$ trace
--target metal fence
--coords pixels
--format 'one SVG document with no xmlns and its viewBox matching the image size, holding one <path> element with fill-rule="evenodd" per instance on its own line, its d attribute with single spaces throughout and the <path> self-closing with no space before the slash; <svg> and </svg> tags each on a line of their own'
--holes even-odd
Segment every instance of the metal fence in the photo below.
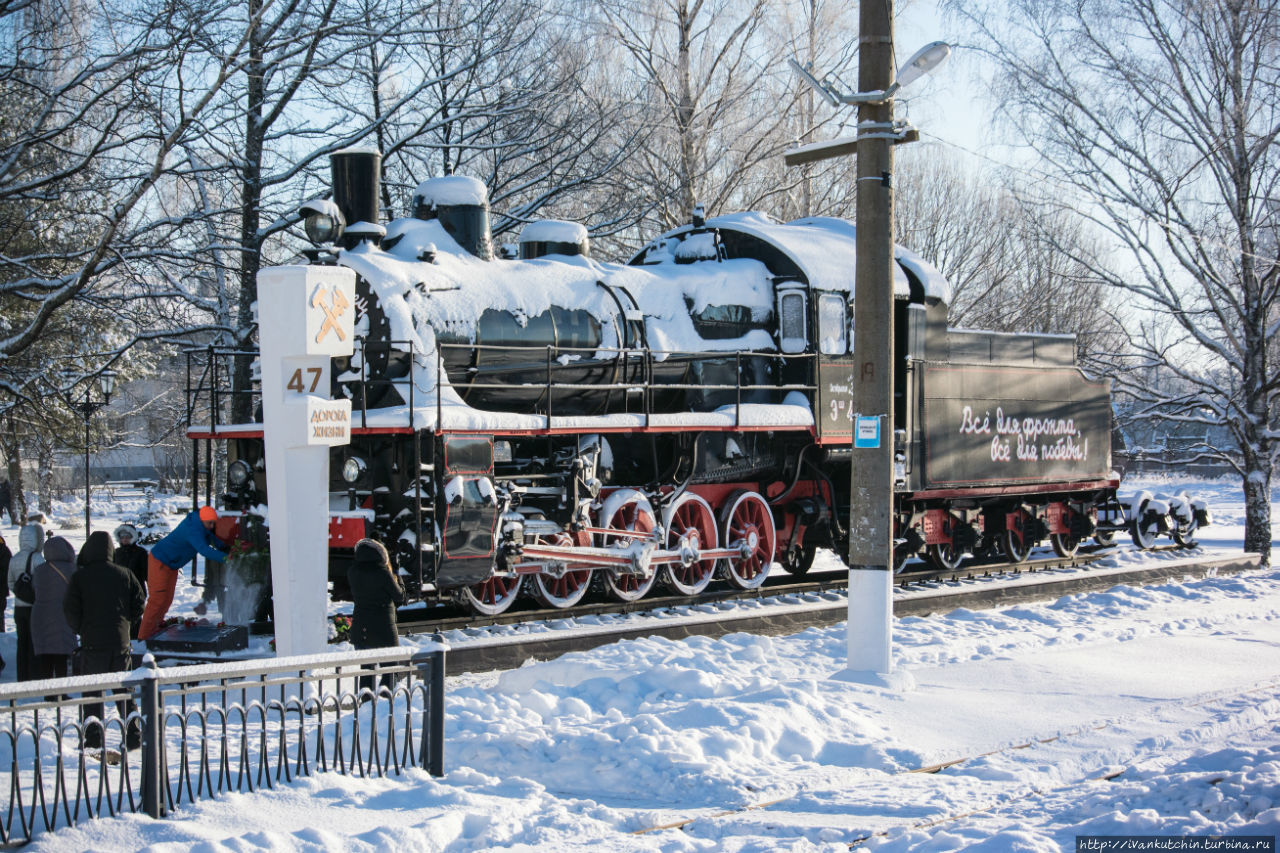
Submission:
<svg viewBox="0 0 1280 853">
<path fill-rule="evenodd" d="M 149 654 L 135 672 L 21 683 L 0 689 L 0 783 L 8 789 L 7 810 L 0 810 L 0 843 L 23 842 L 40 833 L 106 815 L 136 812 L 159 818 L 186 804 L 228 792 L 267 789 L 320 771 L 362 776 L 397 775 L 410 768 L 421 768 L 435 776 L 443 775 L 445 651 L 443 645 L 423 650 L 390 649 L 159 669 Z"/>
</svg>

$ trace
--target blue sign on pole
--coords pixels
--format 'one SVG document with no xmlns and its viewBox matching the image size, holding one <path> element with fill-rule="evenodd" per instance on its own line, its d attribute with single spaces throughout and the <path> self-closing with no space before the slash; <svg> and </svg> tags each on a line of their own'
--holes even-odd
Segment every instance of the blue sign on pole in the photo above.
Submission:
<svg viewBox="0 0 1280 853">
<path fill-rule="evenodd" d="M 880 447 L 880 416 L 869 416 L 855 415 L 855 430 L 854 447 L 871 449 Z"/>
</svg>

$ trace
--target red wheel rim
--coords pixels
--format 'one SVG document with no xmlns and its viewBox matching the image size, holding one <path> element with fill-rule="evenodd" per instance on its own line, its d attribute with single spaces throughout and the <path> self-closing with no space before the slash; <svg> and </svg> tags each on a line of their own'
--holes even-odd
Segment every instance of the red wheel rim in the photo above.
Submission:
<svg viewBox="0 0 1280 853">
<path fill-rule="evenodd" d="M 667 548 L 671 550 L 680 548 L 682 540 L 697 550 L 715 547 L 717 541 L 715 519 L 709 505 L 694 495 L 685 495 L 673 509 L 668 527 L 667 538 Z M 710 581 L 717 561 L 713 559 L 701 559 L 686 565 L 682 562 L 668 564 L 667 571 L 683 593 L 690 594 L 700 590 Z"/>
<path fill-rule="evenodd" d="M 734 504 L 726 527 L 725 538 L 727 547 L 739 547 L 745 542 L 744 555 L 731 560 L 731 571 L 742 583 L 750 583 L 768 572 L 774 552 L 774 526 L 769 507 L 759 495 L 749 492 L 740 496 Z"/>
<path fill-rule="evenodd" d="M 558 577 L 544 574 L 533 575 L 532 579 L 535 591 L 535 596 L 545 605 L 556 608 L 567 608 L 580 601 L 592 576 L 592 569 L 567 571 Z M 554 537 L 539 537 L 537 541 L 546 544 L 588 546 L 592 543 L 589 534 L 579 533 L 577 542 L 567 534 L 562 533 Z"/>
<path fill-rule="evenodd" d="M 471 586 L 471 593 L 477 600 L 483 604 L 492 606 L 500 603 L 511 595 L 520 584 L 521 578 L 517 577 L 495 577 Z"/>
<path fill-rule="evenodd" d="M 610 529 L 630 531 L 640 533 L 651 533 L 656 527 L 656 522 L 650 509 L 637 501 L 629 501 L 616 508 L 605 526 Z M 652 585 L 652 578 L 645 579 L 633 574 L 623 574 L 610 581 L 620 593 L 633 593 Z M 605 544 L 616 547 L 626 547 L 633 541 L 631 537 L 614 537 L 614 541 Z"/>
</svg>

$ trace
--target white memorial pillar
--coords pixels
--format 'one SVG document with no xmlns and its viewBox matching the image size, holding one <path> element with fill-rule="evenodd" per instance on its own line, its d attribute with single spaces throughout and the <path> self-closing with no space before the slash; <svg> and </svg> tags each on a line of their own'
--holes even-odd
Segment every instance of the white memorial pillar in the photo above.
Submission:
<svg viewBox="0 0 1280 853">
<path fill-rule="evenodd" d="M 258 310 L 261 378 L 276 646 L 278 656 L 323 653 L 327 647 L 329 507 L 329 447 L 350 443 L 351 401 L 329 399 L 331 357 L 353 353 L 355 273 L 347 268 L 324 266 L 282 266 L 262 269 L 258 275 Z"/>
</svg>

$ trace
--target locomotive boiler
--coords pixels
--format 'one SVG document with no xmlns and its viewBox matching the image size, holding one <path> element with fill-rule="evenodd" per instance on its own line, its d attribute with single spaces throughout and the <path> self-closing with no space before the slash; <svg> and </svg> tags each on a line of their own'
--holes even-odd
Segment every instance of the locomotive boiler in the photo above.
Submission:
<svg viewBox="0 0 1280 853">
<path fill-rule="evenodd" d="M 820 216 L 781 224 L 758 212 L 706 218 L 696 209 L 689 223 L 655 238 L 625 264 L 593 258 L 586 229 L 572 222 L 527 223 L 516 246 L 492 247 L 484 184 L 459 175 L 427 180 L 416 189 L 408 217 L 379 222 L 378 153 L 352 149 L 333 155 L 334 198 L 304 205 L 311 263 L 344 265 L 357 273 L 357 346 L 354 356 L 334 360 L 332 394 L 353 400 L 352 443 L 331 450 L 330 579 L 341 596 L 354 543 L 365 536 L 385 542 L 409 588 L 426 600 L 456 599 L 481 614 L 497 615 L 526 593 L 547 607 L 571 607 L 592 590 L 624 602 L 640 599 L 656 586 L 694 597 L 718 579 L 741 588 L 759 587 L 775 562 L 794 573 L 807 572 L 818 546 L 847 551 L 851 469 L 854 228 L 848 221 Z M 1127 528 L 1148 537 L 1163 525 L 1188 541 L 1206 517 L 1201 507 L 1117 500 L 1118 477 L 1110 466 L 1110 386 L 1080 372 L 1072 336 L 992 333 L 948 327 L 948 282 L 926 261 L 901 246 L 895 250 L 894 323 L 895 564 L 921 553 L 940 567 L 955 567 L 966 553 L 995 553 L 1019 562 L 1045 538 L 1059 554 L 1072 554 L 1084 539 Z M 233 515 L 269 502 L 260 423 L 219 424 L 215 389 L 205 388 L 210 417 L 189 427 L 191 438 L 228 442 L 229 484 L 222 503 Z"/>
</svg>

